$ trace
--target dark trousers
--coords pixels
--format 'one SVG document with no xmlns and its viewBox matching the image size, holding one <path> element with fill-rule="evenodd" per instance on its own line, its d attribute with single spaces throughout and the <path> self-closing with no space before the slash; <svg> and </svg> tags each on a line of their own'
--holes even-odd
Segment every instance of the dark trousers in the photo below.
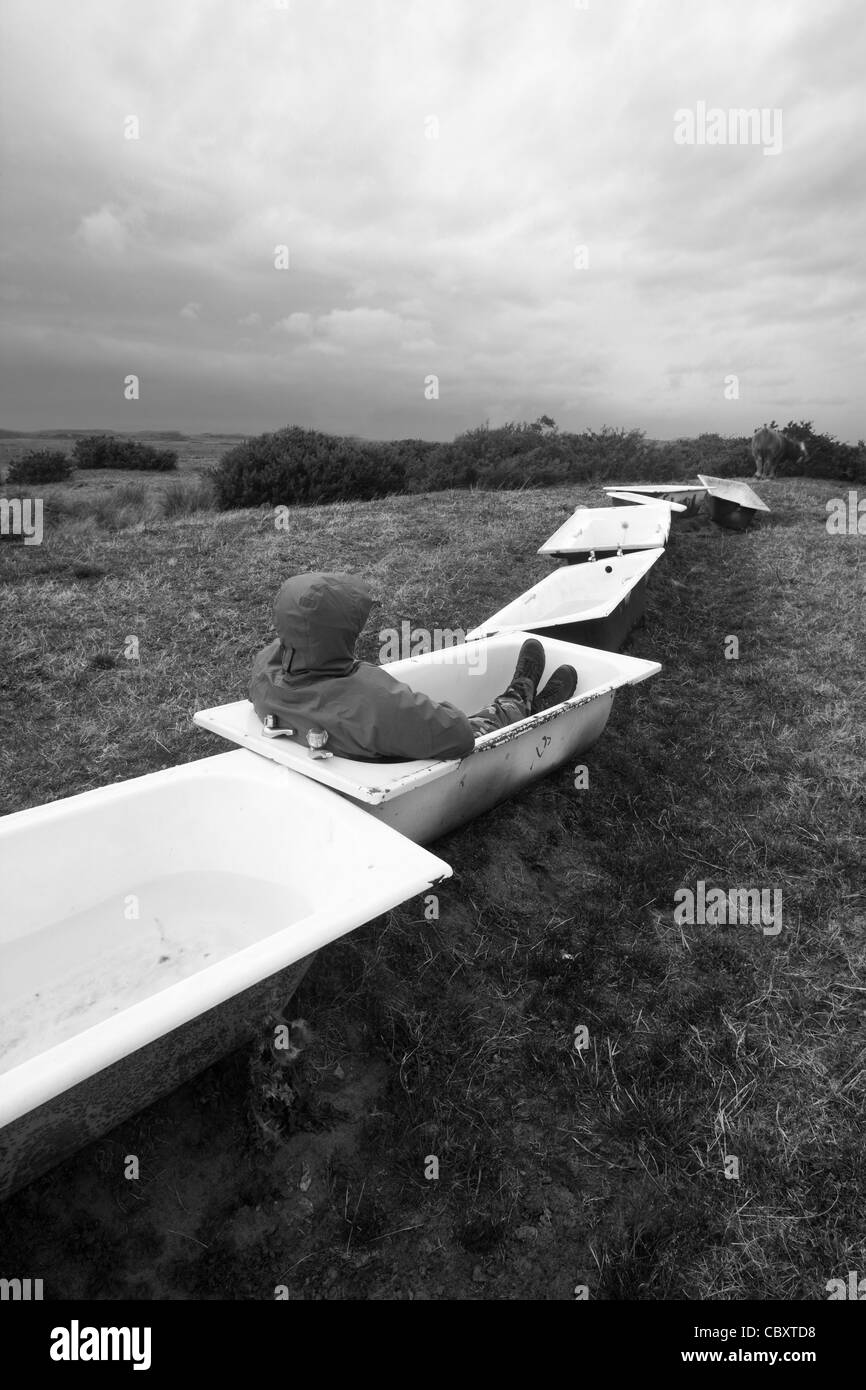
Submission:
<svg viewBox="0 0 866 1390">
<path fill-rule="evenodd" d="M 488 733 L 523 719 L 530 715 L 535 688 L 531 679 L 524 677 L 513 680 L 507 689 L 489 705 L 468 718 L 476 736 Z"/>
</svg>

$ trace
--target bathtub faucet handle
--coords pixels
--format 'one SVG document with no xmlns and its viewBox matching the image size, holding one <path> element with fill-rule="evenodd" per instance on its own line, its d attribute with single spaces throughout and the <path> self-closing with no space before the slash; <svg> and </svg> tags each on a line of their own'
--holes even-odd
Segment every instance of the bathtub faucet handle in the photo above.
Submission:
<svg viewBox="0 0 866 1390">
<path fill-rule="evenodd" d="M 293 736 L 295 731 L 291 728 L 282 728 L 278 727 L 276 715 L 271 714 L 267 714 L 262 722 L 263 726 L 263 733 L 265 737 L 272 738 L 280 736 Z"/>
<path fill-rule="evenodd" d="M 331 752 L 325 751 L 324 746 L 328 739 L 328 735 L 325 730 L 315 729 L 310 729 L 307 734 L 307 742 L 310 752 L 311 758 L 318 759 L 328 759 L 334 757 Z"/>
</svg>

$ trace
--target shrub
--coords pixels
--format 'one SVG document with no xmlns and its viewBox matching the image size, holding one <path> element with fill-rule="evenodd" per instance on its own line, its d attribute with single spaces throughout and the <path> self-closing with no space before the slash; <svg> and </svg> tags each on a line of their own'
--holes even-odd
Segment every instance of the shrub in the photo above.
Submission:
<svg viewBox="0 0 866 1390">
<path fill-rule="evenodd" d="M 750 477 L 754 471 L 749 449 L 750 437 L 703 433 L 696 439 L 679 439 L 662 443 L 648 442 L 642 431 L 608 427 L 576 433 L 560 432 L 549 417 L 543 416 L 531 424 L 511 422 L 491 429 L 488 424 L 462 432 L 449 443 L 414 439 L 379 442 L 339 437 L 293 426 L 243 442 L 224 454 L 214 475 L 217 503 L 222 509 L 263 505 L 295 505 L 375 498 L 398 492 L 418 493 L 460 488 L 521 489 L 572 483 L 628 483 L 694 480 L 698 472 L 725 477 Z M 861 442 L 856 448 L 814 433 L 808 421 L 786 427 L 792 435 L 805 438 L 811 456 L 805 471 L 808 475 L 863 479 L 866 448 Z"/>
<path fill-rule="evenodd" d="M 311 461 L 309 475 L 309 501 L 319 503 L 350 500 L 368 500 L 405 491 L 405 470 L 390 452 L 387 445 L 343 440 L 328 436 L 329 446 L 319 451 Z"/>
<path fill-rule="evenodd" d="M 750 478 L 754 473 L 754 462 L 750 452 L 751 435 L 726 437 L 706 432 L 695 439 L 679 439 L 660 446 L 659 451 L 666 461 L 666 475 L 671 479 L 693 477 L 699 472 L 722 477 Z M 840 442 L 831 435 L 816 432 L 809 421 L 791 421 L 782 428 L 774 419 L 768 426 L 806 443 L 808 456 L 805 463 L 785 464 L 780 471 L 781 475 L 866 481 L 866 446 L 862 441 L 856 446 Z"/>
<path fill-rule="evenodd" d="M 404 481 L 403 485 L 406 492 L 423 491 L 423 488 L 415 486 L 415 479 L 423 470 L 427 461 L 440 446 L 434 441 L 419 439 L 402 439 L 404 440 L 389 441 L 380 446 L 387 452 L 387 456 L 402 473 Z"/>
<path fill-rule="evenodd" d="M 866 482 L 866 446 L 862 440 L 855 446 L 840 441 L 830 434 L 815 432 L 811 421 L 789 421 L 784 428 L 785 433 L 805 443 L 807 450 L 806 462 L 787 466 L 781 471 L 788 476 L 795 475 L 860 482 Z M 771 421 L 771 428 L 780 428 Z"/>
<path fill-rule="evenodd" d="M 104 468 L 111 466 L 109 462 L 112 440 L 112 436 L 92 436 L 79 439 L 74 446 L 73 457 L 78 467 L 87 469 Z"/>
<path fill-rule="evenodd" d="M 408 491 L 418 493 L 468 487 L 474 485 L 477 475 L 470 463 L 459 455 L 454 443 L 434 444 L 433 449 L 418 455 L 407 470 L 406 479 Z"/>
<path fill-rule="evenodd" d="M 31 451 L 19 459 L 12 462 L 7 475 L 6 483 L 44 483 L 64 481 L 71 477 L 75 467 L 74 463 L 62 452 L 42 451 Z"/>
<path fill-rule="evenodd" d="M 658 454 L 665 462 L 659 481 L 694 481 L 699 472 L 712 476 L 745 478 L 755 471 L 749 451 L 750 438 L 743 436 L 723 436 L 713 433 L 703 433 L 696 439 L 677 439 L 657 446 Z"/>
<path fill-rule="evenodd" d="M 74 459 L 80 469 L 110 469 L 163 472 L 177 470 L 177 451 L 159 450 L 138 441 L 107 435 L 85 437 L 77 441 L 74 450 Z"/>
<path fill-rule="evenodd" d="M 451 442 L 435 445 L 419 452 L 407 471 L 408 490 L 416 492 L 468 487 L 477 487 L 485 489 L 535 487 L 545 486 L 569 480 L 569 436 L 560 435 L 549 416 L 533 423 L 508 423 L 492 429 L 486 425 L 466 431 Z"/>
<path fill-rule="evenodd" d="M 604 426 L 601 431 L 585 431 L 581 434 L 567 436 L 572 461 L 570 475 L 574 480 L 612 483 L 623 482 L 655 481 L 660 462 L 652 445 L 647 443 L 643 431 L 620 429 Z"/>
<path fill-rule="evenodd" d="M 531 424 L 511 423 L 492 429 L 486 426 L 465 432 L 449 444 L 441 444 L 411 473 L 411 490 L 435 490 L 443 487 L 520 488 L 544 487 L 568 482 L 649 480 L 656 457 L 641 431 L 604 427 L 599 431 L 560 433 L 551 419 L 545 415 Z"/>
<path fill-rule="evenodd" d="M 148 446 L 140 446 L 147 450 L 147 463 L 134 466 L 143 467 L 153 471 L 168 472 L 177 470 L 178 456 L 177 451 L 167 450 L 158 450 L 152 449 Z"/>
<path fill-rule="evenodd" d="M 288 428 L 245 441 L 224 453 L 213 476 L 218 505 L 222 509 L 263 505 L 298 505 L 354 500 L 369 500 L 405 490 L 405 469 L 395 446 L 339 437 L 297 427 Z"/>
</svg>

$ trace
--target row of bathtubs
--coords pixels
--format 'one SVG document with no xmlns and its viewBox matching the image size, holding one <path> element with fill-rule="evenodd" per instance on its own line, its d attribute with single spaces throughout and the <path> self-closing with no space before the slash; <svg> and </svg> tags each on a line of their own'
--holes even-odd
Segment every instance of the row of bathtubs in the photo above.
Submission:
<svg viewBox="0 0 866 1390">
<path fill-rule="evenodd" d="M 658 663 L 623 655 L 618 650 L 643 612 L 647 580 L 667 541 L 673 508 L 656 497 L 576 514 L 540 551 L 568 562 L 472 630 L 463 644 L 388 665 L 392 674 L 412 687 L 473 714 L 505 688 L 526 635 L 537 634 L 546 654 L 544 680 L 564 661 L 577 667 L 579 682 L 572 700 L 480 739 L 464 760 L 375 764 L 316 757 L 303 745 L 267 736 L 247 700 L 196 713 L 195 723 L 234 744 L 235 750 L 2 817 L 0 830 L 0 1196 L 6 1195 L 236 1047 L 289 1000 L 318 949 L 448 877 L 452 870 L 426 846 L 591 748 L 605 728 L 617 690 L 658 673 Z"/>
</svg>

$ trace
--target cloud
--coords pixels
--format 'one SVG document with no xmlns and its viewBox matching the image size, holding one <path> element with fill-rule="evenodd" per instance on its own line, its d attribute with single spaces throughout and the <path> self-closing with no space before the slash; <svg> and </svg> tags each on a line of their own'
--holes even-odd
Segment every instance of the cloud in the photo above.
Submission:
<svg viewBox="0 0 866 1390">
<path fill-rule="evenodd" d="M 318 315 L 301 312 L 295 312 L 274 324 L 274 331 L 294 339 L 315 353 L 334 356 L 351 354 L 360 365 L 368 364 L 383 355 L 393 355 L 396 350 L 412 352 L 434 348 L 427 321 L 406 317 L 385 309 L 363 306 L 353 309 L 333 309 Z"/>
<path fill-rule="evenodd" d="M 296 312 L 291 314 L 274 325 L 275 330 L 286 334 L 292 337 L 304 338 L 309 337 L 313 329 L 313 318 L 309 313 Z"/>
<path fill-rule="evenodd" d="M 401 316 L 384 309 L 360 307 L 352 310 L 334 309 L 316 320 L 316 329 L 331 341 L 347 345 L 368 347 L 398 341 L 405 322 Z"/>
<path fill-rule="evenodd" d="M 365 301 L 374 297 L 377 292 L 377 286 L 374 279 L 367 277 L 347 290 L 347 299 Z"/>
<path fill-rule="evenodd" d="M 105 204 L 98 209 L 82 216 L 77 232 L 78 239 L 88 252 L 98 256 L 120 257 L 130 249 L 136 228 L 141 224 L 141 216 L 130 209 L 123 210 L 115 206 Z"/>
<path fill-rule="evenodd" d="M 740 427 L 717 386 L 726 371 L 741 369 L 749 416 L 772 418 L 782 397 L 799 398 L 803 417 L 856 440 L 864 362 L 864 181 L 857 158 L 865 14 L 845 3 L 756 8 L 749 0 L 628 0 L 576 10 L 567 0 L 503 1 L 492 7 L 441 0 L 433 7 L 388 0 L 361 7 L 342 0 L 287 7 L 150 0 L 144 28 L 113 0 L 43 0 L 36 23 L 29 0 L 6 0 L 0 75 L 5 127 L 16 130 L 4 163 L 6 417 L 23 429 L 56 423 L 124 427 L 124 406 L 103 395 L 107 359 L 152 363 L 139 414 L 155 428 L 208 428 L 218 412 L 222 427 L 246 431 L 273 428 L 295 410 L 322 426 L 381 437 L 392 431 L 441 437 L 513 409 L 552 414 L 562 428 L 634 423 L 664 436 Z M 673 114 L 701 102 L 730 109 L 783 109 L 784 151 L 772 160 L 753 148 L 676 146 Z M 429 370 L 441 376 L 441 400 L 427 403 L 418 384 Z M 290 247 L 290 270 L 274 270 L 274 246 Z M 123 139 L 128 114 L 140 119 L 139 139 Z M 577 244 L 589 247 L 586 270 L 573 264 Z M 425 139 L 425 119 L 437 115 L 438 139 Z M 178 312 L 198 331 L 177 335 Z"/>
</svg>

